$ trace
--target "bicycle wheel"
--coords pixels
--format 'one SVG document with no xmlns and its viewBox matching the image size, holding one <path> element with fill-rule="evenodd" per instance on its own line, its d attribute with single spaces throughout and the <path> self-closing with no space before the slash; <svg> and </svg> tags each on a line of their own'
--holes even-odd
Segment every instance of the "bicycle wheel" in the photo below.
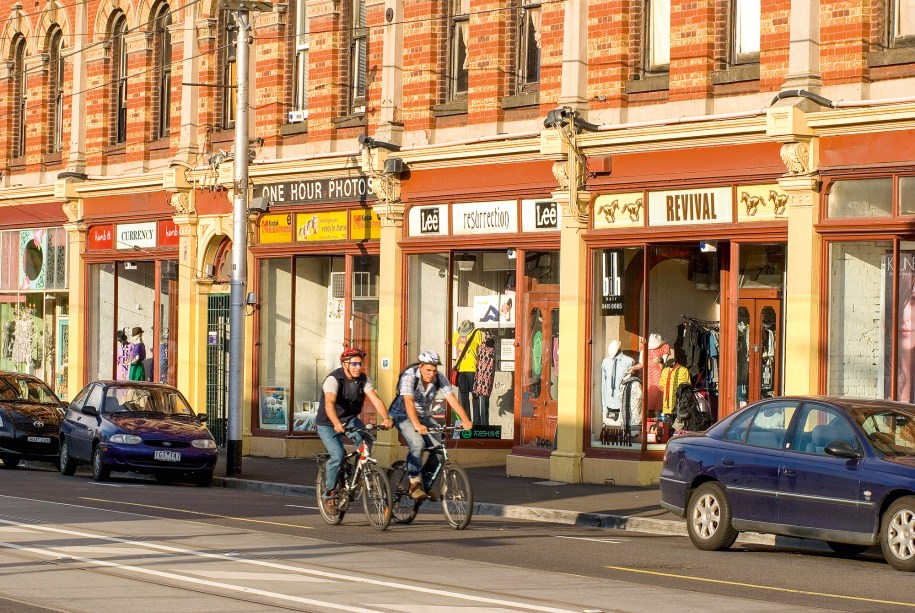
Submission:
<svg viewBox="0 0 915 613">
<path fill-rule="evenodd" d="M 372 464 L 364 466 L 363 481 L 364 485 L 362 499 L 365 512 L 373 528 L 379 531 L 387 530 L 392 518 L 392 511 L 391 490 L 388 478 L 384 471 Z"/>
<path fill-rule="evenodd" d="M 458 531 L 467 527 L 471 520 L 473 511 L 473 496 L 469 478 L 464 468 L 456 464 L 448 463 L 442 467 L 441 484 L 441 505 L 443 514 L 451 526 Z"/>
<path fill-rule="evenodd" d="M 338 505 L 335 513 L 332 513 L 326 508 L 324 496 L 326 490 L 324 482 L 326 471 L 326 467 L 324 462 L 319 462 L 315 488 L 316 490 L 317 505 L 320 513 L 325 522 L 331 525 L 337 525 L 342 521 L 345 511 L 341 511 Z"/>
<path fill-rule="evenodd" d="M 389 473 L 389 478 L 392 494 L 392 507 L 393 519 L 396 523 L 405 524 L 411 523 L 417 515 L 420 503 L 413 500 L 409 494 L 409 479 L 406 469 L 406 463 L 402 460 L 394 463 Z"/>
</svg>

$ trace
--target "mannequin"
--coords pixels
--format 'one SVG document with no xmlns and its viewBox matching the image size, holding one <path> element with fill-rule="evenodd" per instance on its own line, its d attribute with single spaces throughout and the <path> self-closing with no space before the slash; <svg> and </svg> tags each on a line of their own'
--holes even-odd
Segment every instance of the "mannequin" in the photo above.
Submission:
<svg viewBox="0 0 915 613">
<path fill-rule="evenodd" d="M 645 406 L 649 416 L 654 416 L 662 411 L 664 397 L 661 389 L 658 385 L 660 380 L 663 366 L 664 356 L 671 352 L 669 345 L 660 335 L 655 333 L 650 335 L 647 342 L 647 350 L 643 363 L 647 365 L 647 391 L 645 392 L 646 402 Z"/>
<path fill-rule="evenodd" d="M 489 398 L 493 390 L 495 363 L 494 350 L 495 342 L 492 336 L 487 333 L 484 340 L 477 350 L 477 365 L 472 392 L 474 401 L 473 410 L 473 425 L 489 425 Z"/>
<path fill-rule="evenodd" d="M 663 412 L 669 421 L 673 423 L 673 414 L 676 409 L 676 392 L 680 384 L 685 383 L 691 383 L 690 375 L 688 369 L 676 362 L 672 353 L 666 356 L 665 365 L 661 373 L 658 388 L 663 394 Z"/>
<path fill-rule="evenodd" d="M 471 407 L 470 400 L 470 394 L 472 390 L 477 366 L 477 352 L 482 340 L 481 331 L 475 328 L 473 323 L 468 320 L 463 320 L 454 334 L 452 341 L 456 361 L 453 370 L 457 372 L 457 383 L 460 403 L 466 409 Z"/>
<path fill-rule="evenodd" d="M 141 327 L 134 327 L 132 330 L 133 341 L 130 346 L 129 355 L 129 371 L 128 378 L 133 381 L 146 381 L 146 376 L 144 362 L 146 359 L 146 348 L 142 338 L 144 332 Z"/>
<path fill-rule="evenodd" d="M 617 340 L 613 340 L 608 344 L 607 355 L 603 360 L 601 366 L 601 394 L 602 418 L 605 425 L 616 426 L 622 426 L 622 383 L 634 364 L 634 359 L 621 353 L 621 343 Z"/>
</svg>

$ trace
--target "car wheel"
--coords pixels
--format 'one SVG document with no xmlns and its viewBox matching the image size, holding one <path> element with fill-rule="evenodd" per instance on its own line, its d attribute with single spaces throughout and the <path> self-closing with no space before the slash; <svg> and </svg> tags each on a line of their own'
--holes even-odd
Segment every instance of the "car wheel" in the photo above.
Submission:
<svg viewBox="0 0 915 613">
<path fill-rule="evenodd" d="M 687 526 L 689 537 L 694 546 L 702 550 L 721 550 L 729 548 L 737 538 L 738 532 L 731 526 L 732 511 L 727 496 L 719 484 L 714 482 L 706 482 L 694 491 L 690 498 L 687 510 Z"/>
<path fill-rule="evenodd" d="M 881 523 L 880 543 L 883 554 L 889 565 L 898 570 L 911 572 L 915 570 L 915 496 L 907 496 L 899 499 L 892 504 L 883 515 Z"/>
<path fill-rule="evenodd" d="M 15 469 L 18 465 L 20 461 L 20 458 L 11 456 L 4 455 L 2 457 L 3 463 L 3 467 L 7 469 Z"/>
<path fill-rule="evenodd" d="M 866 545 L 861 545 L 835 542 L 831 541 L 827 541 L 826 544 L 834 553 L 844 556 L 858 556 L 870 547 Z"/>
<path fill-rule="evenodd" d="M 93 451 L 92 460 L 92 466 L 93 478 L 97 481 L 101 482 L 109 480 L 111 469 L 104 463 L 100 447 L 96 446 Z"/>
<path fill-rule="evenodd" d="M 59 469 L 62 474 L 68 476 L 74 475 L 77 467 L 77 461 L 70 455 L 69 444 L 65 438 L 61 443 L 59 459 Z"/>
<path fill-rule="evenodd" d="M 198 487 L 210 487 L 213 479 L 213 471 L 205 471 L 207 472 L 200 473 L 195 477 L 194 482 Z"/>
</svg>

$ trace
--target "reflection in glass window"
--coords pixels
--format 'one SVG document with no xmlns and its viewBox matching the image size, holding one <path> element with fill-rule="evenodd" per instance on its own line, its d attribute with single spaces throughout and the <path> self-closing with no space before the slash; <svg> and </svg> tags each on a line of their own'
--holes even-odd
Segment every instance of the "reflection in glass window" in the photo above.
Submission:
<svg viewBox="0 0 915 613">
<path fill-rule="evenodd" d="M 447 326 L 448 308 L 448 253 L 424 254 L 410 256 L 408 270 L 408 288 L 407 349 L 406 364 L 413 363 L 420 352 L 424 350 L 436 351 L 440 356 L 447 357 L 445 331 Z"/>
<path fill-rule="evenodd" d="M 915 214 L 915 177 L 899 177 L 899 206 L 900 214 L 905 215 Z"/>
<path fill-rule="evenodd" d="M 468 89 L 468 78 L 469 72 L 467 47 L 470 16 L 469 15 L 469 0 L 449 0 L 449 61 L 447 74 L 448 80 L 448 100 L 458 97 L 466 96 Z"/>
<path fill-rule="evenodd" d="M 828 199 L 828 217 L 833 218 L 854 218 L 883 217 L 892 215 L 892 178 L 874 179 L 839 181 L 834 182 L 830 187 Z"/>
<path fill-rule="evenodd" d="M 807 404 L 804 408 L 797 425 L 791 447 L 796 451 L 826 456 L 825 449 L 829 443 L 838 441 L 847 443 L 855 448 L 861 448 L 850 424 L 834 410 Z"/>
<path fill-rule="evenodd" d="M 732 27 L 734 63 L 739 63 L 755 61 L 759 62 L 760 42 L 760 22 L 761 18 L 760 5 L 760 0 L 733 0 L 733 22 Z"/>
<path fill-rule="evenodd" d="M 796 404 L 767 403 L 756 412 L 747 433 L 745 442 L 751 445 L 773 449 L 780 449 L 784 447 L 786 431 L 787 427 L 790 423 L 796 409 Z"/>
<path fill-rule="evenodd" d="M 259 385 L 258 394 L 259 426 L 265 429 L 288 430 L 289 411 L 291 348 L 290 343 L 292 332 L 292 282 L 291 259 L 287 258 L 264 259 L 260 263 L 259 289 L 261 309 L 270 316 L 259 317 Z"/>
</svg>

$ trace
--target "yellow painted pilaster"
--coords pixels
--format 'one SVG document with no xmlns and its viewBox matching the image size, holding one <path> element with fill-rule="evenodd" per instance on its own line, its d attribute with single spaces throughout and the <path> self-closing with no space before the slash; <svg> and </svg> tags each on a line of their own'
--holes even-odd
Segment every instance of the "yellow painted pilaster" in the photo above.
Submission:
<svg viewBox="0 0 915 613">
<path fill-rule="evenodd" d="M 553 197 L 561 206 L 563 214 L 560 242 L 560 293 L 559 354 L 562 358 L 558 376 L 559 382 L 557 448 L 550 456 L 550 479 L 563 482 L 577 483 L 582 481 L 582 462 L 584 455 L 583 433 L 585 410 L 585 393 L 584 378 L 587 348 L 586 340 L 587 250 L 581 235 L 587 226 L 587 215 L 581 213 L 587 209 L 591 194 L 574 189 L 572 197 L 576 198 L 577 202 L 570 202 L 570 191 L 553 192 Z"/>
<path fill-rule="evenodd" d="M 185 395 L 198 413 L 206 413 L 206 327 L 205 312 L 201 311 L 197 283 L 198 218 L 195 214 L 175 215 L 174 220 L 179 229 L 178 310 L 177 330 L 179 339 L 177 345 L 177 386 Z M 193 191 L 189 196 L 193 198 Z"/>
<path fill-rule="evenodd" d="M 245 312 L 251 314 L 244 318 L 245 326 L 244 349 L 246 358 L 243 364 L 243 382 L 241 390 L 243 406 L 242 411 L 242 455 L 250 453 L 252 438 L 252 406 L 257 397 L 257 391 L 254 387 L 254 377 L 255 365 L 253 360 L 255 339 L 254 312 L 248 307 Z M 255 285 L 253 281 L 257 276 L 258 272 L 253 254 L 248 249 L 246 266 L 247 274 L 247 285 L 246 292 L 252 291 Z M 249 219 L 248 228 L 248 244 L 251 246 L 255 231 L 255 224 Z M 256 309 L 260 308 L 259 303 Z"/>
<path fill-rule="evenodd" d="M 86 282 L 83 255 L 86 249 L 88 232 L 88 226 L 80 221 L 64 224 L 68 240 L 69 302 L 67 389 L 64 400 L 71 400 L 86 384 L 85 376 L 86 356 L 88 355 L 87 336 L 88 329 L 86 319 Z"/>
</svg>

